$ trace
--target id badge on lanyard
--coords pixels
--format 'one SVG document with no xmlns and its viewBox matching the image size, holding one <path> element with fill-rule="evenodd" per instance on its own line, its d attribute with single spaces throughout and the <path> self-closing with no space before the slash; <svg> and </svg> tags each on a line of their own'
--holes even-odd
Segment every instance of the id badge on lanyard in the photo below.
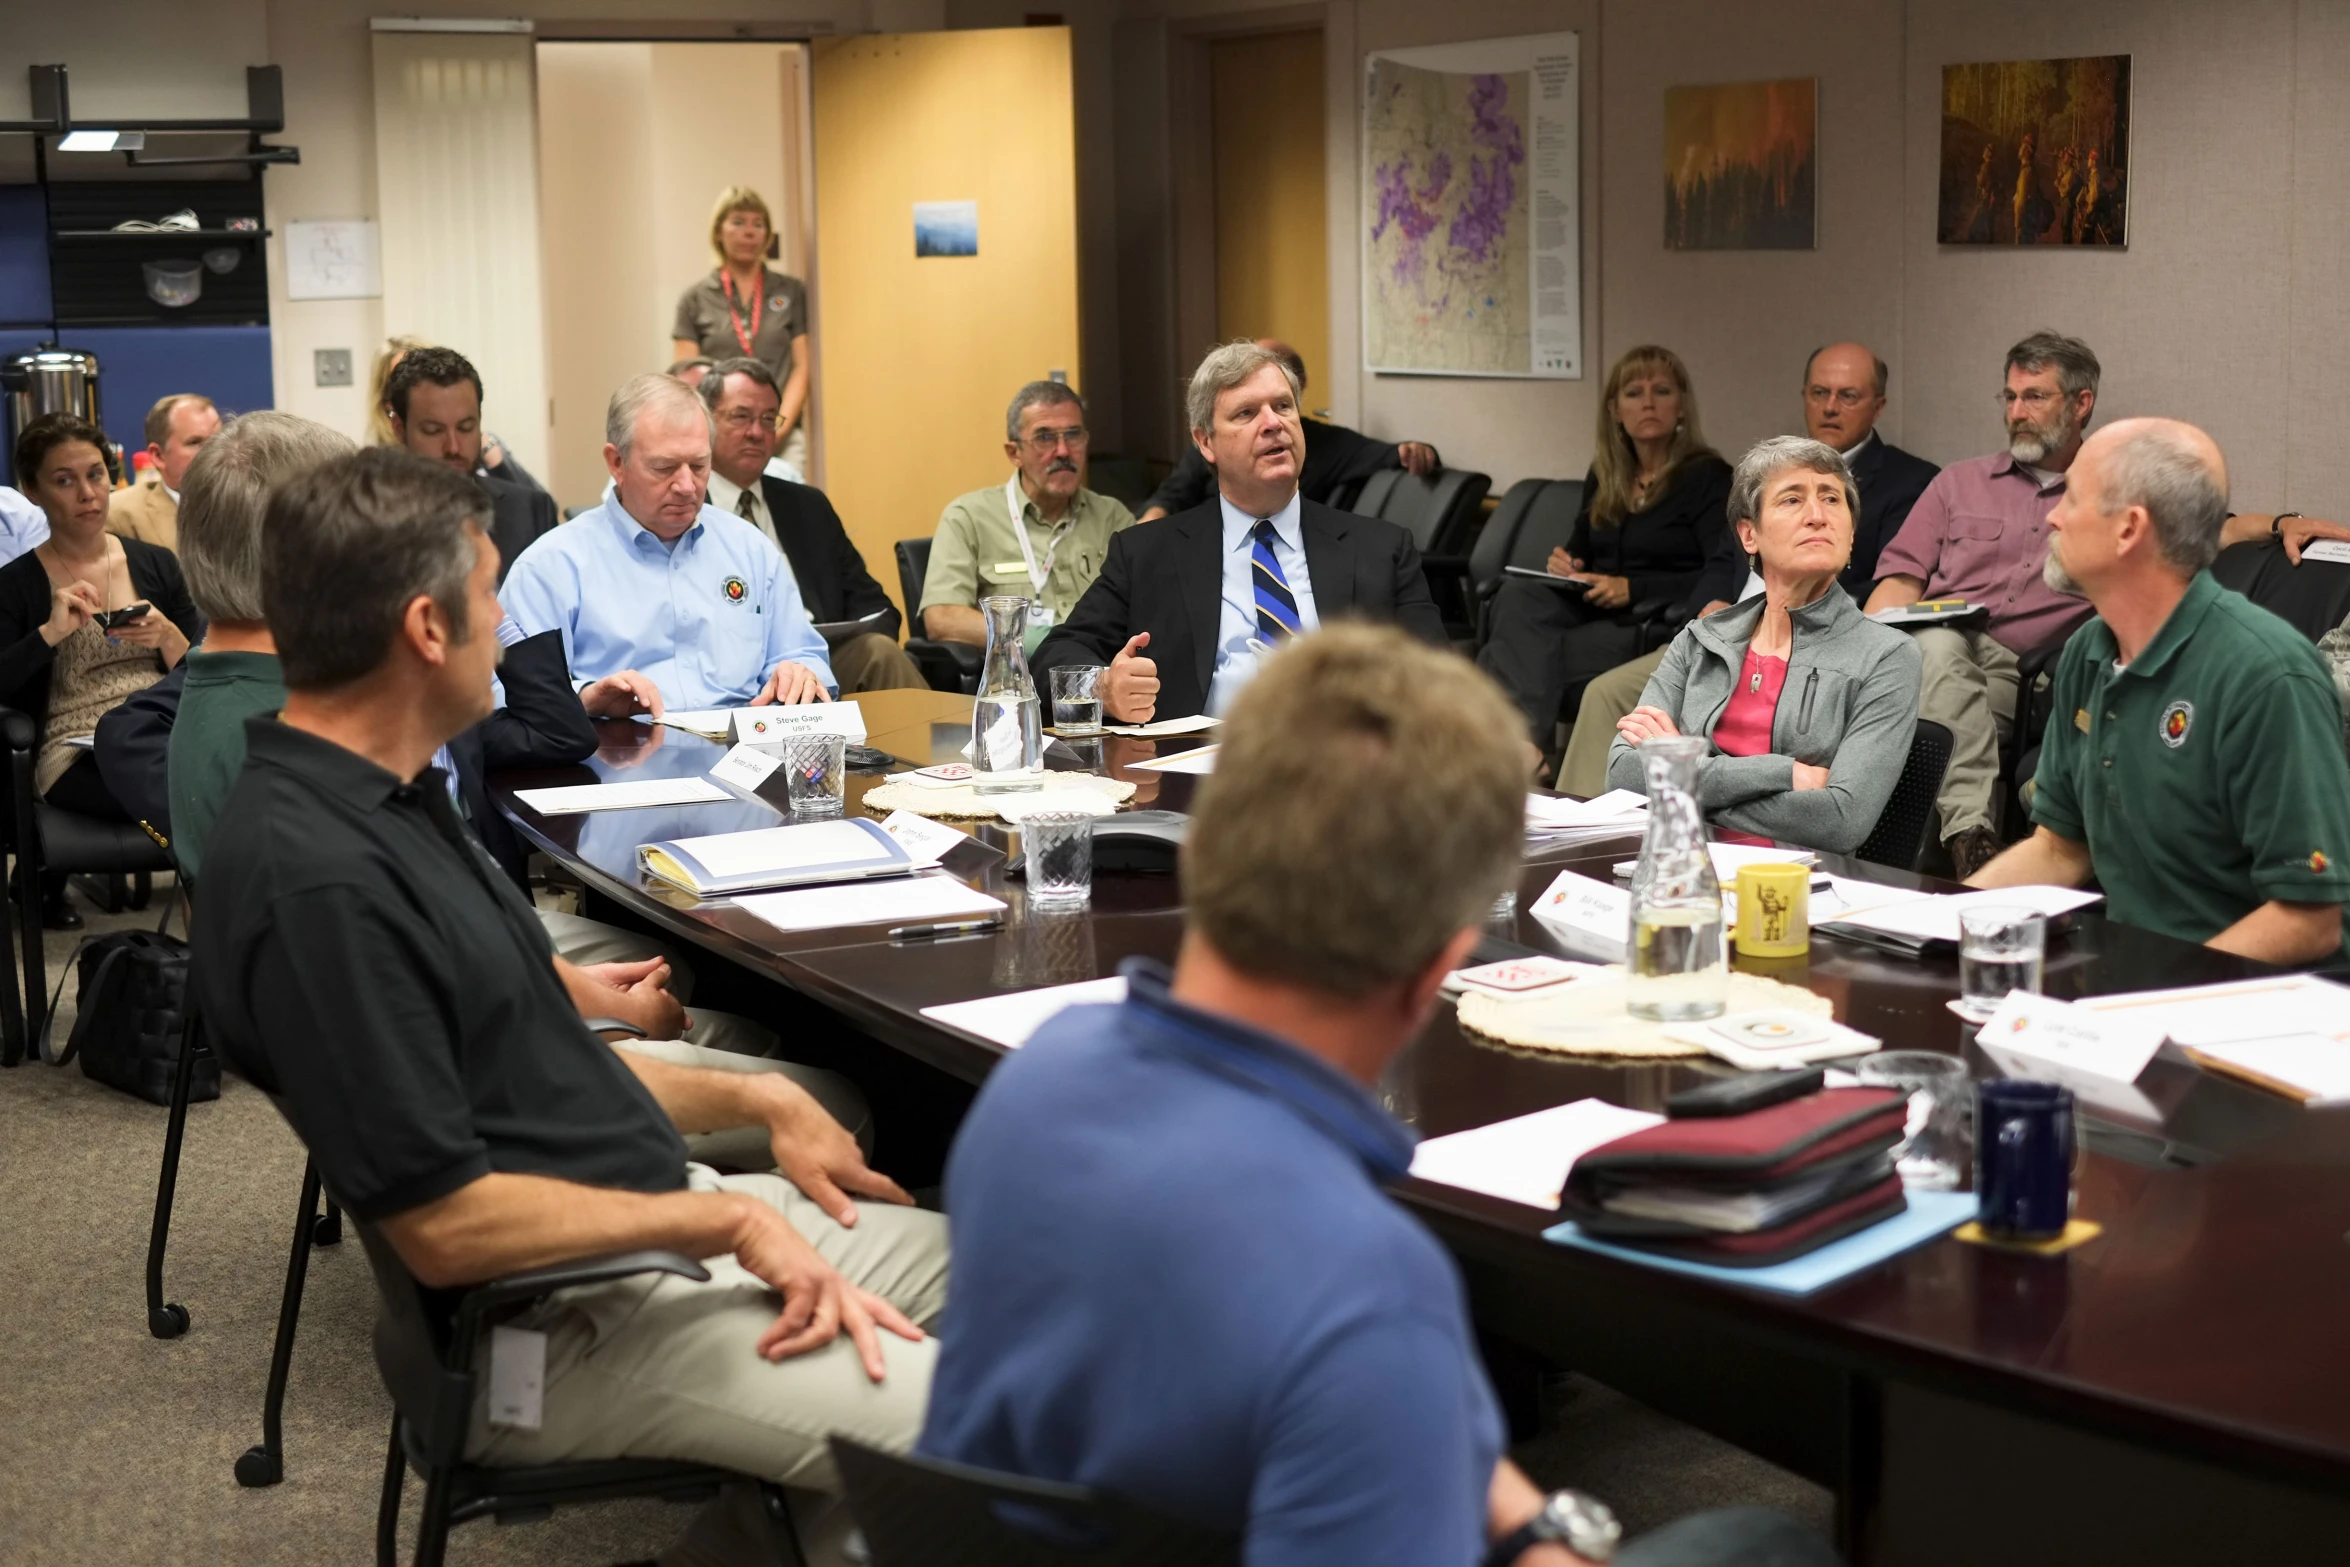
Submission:
<svg viewBox="0 0 2350 1567">
<path fill-rule="evenodd" d="M 1066 521 L 1053 539 L 1040 564 L 1026 529 L 1018 473 L 1007 480 L 1005 494 L 1014 536 L 1020 548 L 1032 589 L 1029 623 L 1032 630 L 1048 630 L 1054 623 L 1054 614 L 1044 597 L 1054 559 L 1070 524 Z"/>
</svg>

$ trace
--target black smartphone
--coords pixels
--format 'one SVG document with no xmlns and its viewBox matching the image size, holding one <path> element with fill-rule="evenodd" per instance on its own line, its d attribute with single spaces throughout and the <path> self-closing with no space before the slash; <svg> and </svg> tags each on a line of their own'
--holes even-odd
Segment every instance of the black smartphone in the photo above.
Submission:
<svg viewBox="0 0 2350 1567">
<path fill-rule="evenodd" d="M 1814 1067 L 1805 1069 L 1749 1072 L 1722 1078 L 1674 1093 L 1664 1103 L 1670 1118 L 1720 1118 L 1745 1113 L 1818 1092 L 1824 1083 L 1824 1070 Z"/>
<path fill-rule="evenodd" d="M 92 618 L 102 630 L 107 630 L 140 618 L 150 612 L 152 606 L 145 602 L 139 602 L 116 610 L 95 612 Z"/>
</svg>

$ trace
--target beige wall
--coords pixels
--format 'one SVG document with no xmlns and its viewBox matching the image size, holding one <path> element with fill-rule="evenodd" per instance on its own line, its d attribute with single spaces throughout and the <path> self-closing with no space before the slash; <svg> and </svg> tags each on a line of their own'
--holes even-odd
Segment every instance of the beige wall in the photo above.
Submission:
<svg viewBox="0 0 2350 1567">
<path fill-rule="evenodd" d="M 827 412 L 828 491 L 874 574 L 895 594 L 894 540 L 933 533 L 941 508 L 955 495 L 1006 480 L 1002 412 L 1021 383 L 1080 366 L 1075 139 L 1068 33 L 1057 27 L 819 39 L 813 58 L 817 273 L 824 289 L 819 389 Z M 966 199 L 978 203 L 978 255 L 919 259 L 913 253 L 912 203 Z"/>
<path fill-rule="evenodd" d="M 1288 89 L 1295 80 L 1319 81 L 1325 50 L 1319 29 L 1219 40 L 1210 47 L 1216 255 L 1216 335 L 1222 339 L 1271 336 L 1286 339 L 1301 353 L 1314 377 L 1325 374 L 1330 361 L 1326 177 L 1326 117 L 1319 102 Z"/>
<path fill-rule="evenodd" d="M 611 391 L 629 377 L 671 363 L 673 324 L 678 293 L 713 266 L 707 240 L 710 206 L 719 191 L 737 183 L 759 190 L 776 214 L 783 272 L 807 276 L 801 198 L 797 45 L 555 42 L 538 45 L 551 430 L 555 454 L 547 483 L 567 507 L 594 504 L 606 480 L 601 455 L 604 410 Z M 709 105 L 728 105 L 724 134 L 713 134 Z"/>
</svg>

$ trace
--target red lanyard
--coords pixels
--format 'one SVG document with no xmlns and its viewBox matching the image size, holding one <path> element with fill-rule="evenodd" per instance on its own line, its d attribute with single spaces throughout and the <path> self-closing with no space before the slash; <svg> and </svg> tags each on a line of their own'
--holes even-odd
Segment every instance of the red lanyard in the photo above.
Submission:
<svg viewBox="0 0 2350 1567">
<path fill-rule="evenodd" d="M 735 305 L 735 293 L 731 274 L 721 269 L 722 286 L 727 296 L 731 324 L 745 356 L 755 357 L 753 343 L 760 329 L 764 290 L 763 286 L 753 294 L 749 328 L 746 332 L 741 316 Z"/>
</svg>

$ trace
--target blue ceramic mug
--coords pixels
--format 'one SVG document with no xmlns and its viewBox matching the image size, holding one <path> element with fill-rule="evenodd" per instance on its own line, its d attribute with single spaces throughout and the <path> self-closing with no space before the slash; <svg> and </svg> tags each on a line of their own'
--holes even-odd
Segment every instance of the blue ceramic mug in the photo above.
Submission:
<svg viewBox="0 0 2350 1567">
<path fill-rule="evenodd" d="M 1978 1221 L 1986 1232 L 2005 1238 L 2042 1241 L 2060 1235 L 2069 1223 L 2075 1147 L 2074 1095 L 2057 1084 L 2023 1079 L 1992 1079 L 1979 1084 L 1976 1146 Z"/>
</svg>

